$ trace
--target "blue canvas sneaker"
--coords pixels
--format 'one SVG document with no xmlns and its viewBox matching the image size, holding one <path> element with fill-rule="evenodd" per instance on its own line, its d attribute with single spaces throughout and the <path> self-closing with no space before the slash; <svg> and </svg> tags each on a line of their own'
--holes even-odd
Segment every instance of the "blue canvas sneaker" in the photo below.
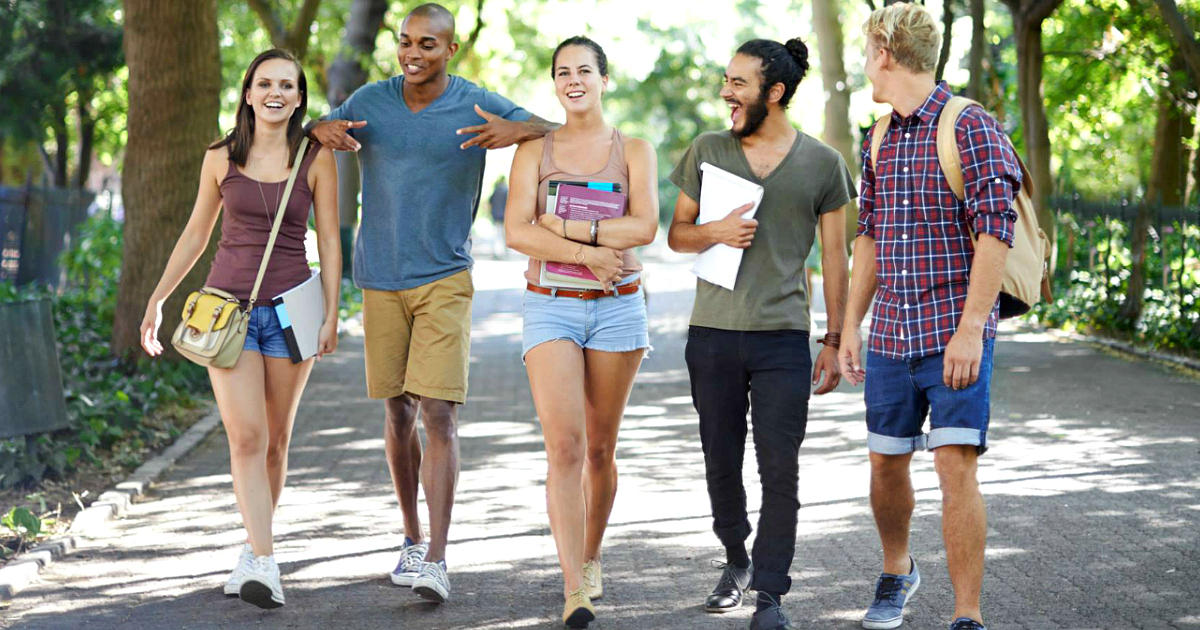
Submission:
<svg viewBox="0 0 1200 630">
<path fill-rule="evenodd" d="M 393 584 L 401 586 L 412 586 L 419 574 L 425 557 L 428 551 L 429 546 L 428 542 L 414 543 L 410 538 L 406 537 L 399 561 L 396 567 L 390 574 L 390 578 Z"/>
<path fill-rule="evenodd" d="M 920 583 L 919 573 L 915 560 L 910 557 L 911 567 L 910 573 L 906 575 L 896 575 L 882 572 L 877 582 L 874 600 L 863 617 L 862 628 L 869 630 L 891 630 L 903 624 L 903 608 L 918 588 Z"/>
<path fill-rule="evenodd" d="M 950 630 L 986 630 L 986 627 L 981 623 L 967 617 L 960 617 L 953 621 L 950 626 Z"/>
</svg>

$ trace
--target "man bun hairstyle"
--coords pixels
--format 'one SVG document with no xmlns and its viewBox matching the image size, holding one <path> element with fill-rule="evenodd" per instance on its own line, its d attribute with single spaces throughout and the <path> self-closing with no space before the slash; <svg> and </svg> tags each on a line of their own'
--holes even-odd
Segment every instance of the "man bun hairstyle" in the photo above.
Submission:
<svg viewBox="0 0 1200 630">
<path fill-rule="evenodd" d="M 932 16 L 924 7 L 906 2 L 898 2 L 873 12 L 863 26 L 863 32 L 877 48 L 889 50 L 898 64 L 916 73 L 931 73 L 935 72 L 940 53 L 941 35 L 938 25 Z"/>
<path fill-rule="evenodd" d="M 556 48 L 552 56 L 551 75 L 554 78 L 557 65 L 557 57 L 560 51 L 569 46 L 582 46 L 590 49 L 596 58 L 597 62 L 597 71 L 601 77 L 608 77 L 608 71 L 607 58 L 603 49 L 598 43 L 587 37 L 582 35 L 578 35 L 569 38 L 561 42 Z"/>
<path fill-rule="evenodd" d="M 779 101 L 779 107 L 786 109 L 800 82 L 807 73 L 810 66 L 808 59 L 808 46 L 799 38 L 793 38 L 782 44 L 773 40 L 757 39 L 746 42 L 738 48 L 737 53 L 758 58 L 761 62 L 762 94 L 764 98 L 775 84 L 782 83 L 785 91 Z"/>
</svg>

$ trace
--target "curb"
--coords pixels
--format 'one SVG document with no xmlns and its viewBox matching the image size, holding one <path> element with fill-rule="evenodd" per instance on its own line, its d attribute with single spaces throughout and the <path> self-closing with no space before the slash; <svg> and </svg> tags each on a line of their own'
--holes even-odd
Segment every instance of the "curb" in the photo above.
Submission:
<svg viewBox="0 0 1200 630">
<path fill-rule="evenodd" d="M 126 513 L 131 504 L 145 493 L 155 481 L 174 466 L 176 462 L 201 442 L 220 422 L 220 416 L 214 403 L 208 413 L 177 438 L 175 442 L 160 454 L 145 462 L 123 481 L 98 496 L 91 505 L 77 514 L 65 536 L 39 543 L 15 560 L 0 568 L 0 601 L 9 600 L 35 580 L 40 570 L 80 547 L 87 531 Z"/>
<path fill-rule="evenodd" d="M 1108 338 L 1065 331 L 1041 326 L 1044 331 L 1057 338 L 1080 342 L 1100 345 L 1143 358 L 1164 362 L 1192 370 L 1200 371 L 1200 360 L 1147 349 L 1129 343 Z"/>
</svg>

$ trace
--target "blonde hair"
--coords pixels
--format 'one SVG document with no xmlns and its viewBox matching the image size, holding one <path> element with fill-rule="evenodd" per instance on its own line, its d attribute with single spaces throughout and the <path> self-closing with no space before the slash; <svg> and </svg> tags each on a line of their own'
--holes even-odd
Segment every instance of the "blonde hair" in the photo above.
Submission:
<svg viewBox="0 0 1200 630">
<path fill-rule="evenodd" d="M 899 64 L 917 73 L 931 73 L 935 71 L 939 59 L 941 39 L 937 24 L 930 13 L 923 7 L 906 2 L 898 2 L 873 12 L 863 26 L 863 32 L 876 47 L 888 49 Z"/>
</svg>

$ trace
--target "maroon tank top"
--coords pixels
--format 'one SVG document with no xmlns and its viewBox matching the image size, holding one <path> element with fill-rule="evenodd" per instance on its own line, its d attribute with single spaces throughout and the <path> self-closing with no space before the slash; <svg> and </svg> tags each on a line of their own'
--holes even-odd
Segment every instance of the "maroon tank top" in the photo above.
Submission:
<svg viewBox="0 0 1200 630">
<path fill-rule="evenodd" d="M 205 285 L 229 292 L 242 301 L 249 299 L 262 260 L 279 204 L 287 182 L 259 182 L 244 175 L 231 159 L 227 174 L 220 184 L 224 210 L 220 242 Z M 320 149 L 320 143 L 311 140 L 307 154 L 303 157 L 259 292 L 256 305 L 267 305 L 270 299 L 308 279 L 311 275 L 305 251 L 305 239 L 313 194 L 308 184 L 307 172 Z"/>
</svg>

